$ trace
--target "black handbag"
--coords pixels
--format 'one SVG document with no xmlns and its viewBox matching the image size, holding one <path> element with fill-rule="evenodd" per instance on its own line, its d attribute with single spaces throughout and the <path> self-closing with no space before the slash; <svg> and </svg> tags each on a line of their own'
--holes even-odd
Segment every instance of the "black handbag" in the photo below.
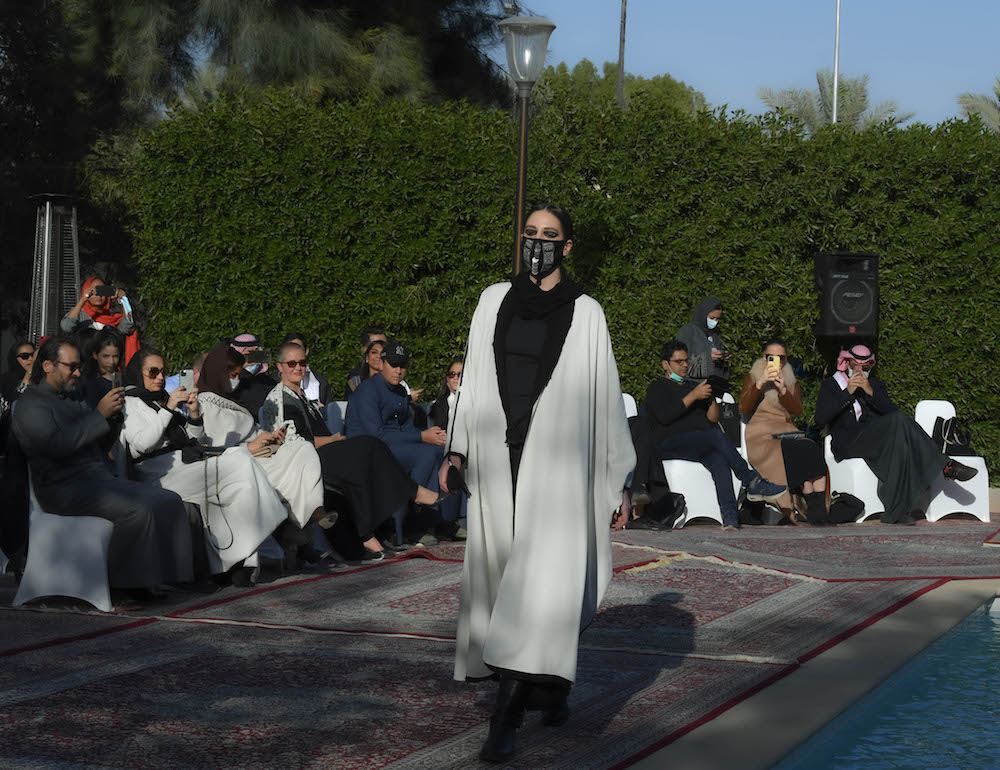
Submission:
<svg viewBox="0 0 1000 770">
<path fill-rule="evenodd" d="M 976 456 L 971 447 L 971 441 L 970 430 L 961 424 L 956 417 L 948 418 L 937 417 L 932 433 L 932 439 L 940 451 L 949 457 L 960 456 Z"/>
<path fill-rule="evenodd" d="M 829 520 L 837 524 L 846 523 L 854 523 L 864 513 L 865 509 L 864 503 L 857 497 L 848 493 L 833 492 L 831 496 L 829 518 Z"/>
</svg>

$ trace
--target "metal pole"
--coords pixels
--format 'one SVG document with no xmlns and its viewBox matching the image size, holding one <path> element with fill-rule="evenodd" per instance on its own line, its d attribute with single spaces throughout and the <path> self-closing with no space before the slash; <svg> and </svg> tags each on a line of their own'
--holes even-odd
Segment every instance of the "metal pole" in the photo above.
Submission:
<svg viewBox="0 0 1000 770">
<path fill-rule="evenodd" d="M 521 262 L 520 256 L 522 232 L 523 234 L 525 208 L 527 152 L 529 88 L 527 93 L 521 92 L 518 98 L 520 110 L 520 127 L 516 193 L 515 198 L 513 256 L 512 276 L 516 276 L 520 272 Z"/>
<path fill-rule="evenodd" d="M 840 20 L 841 0 L 837 0 L 836 7 L 835 41 L 834 62 L 833 87 L 832 121 L 833 125 L 837 123 L 838 109 L 839 82 L 839 54 L 840 32 Z"/>
<path fill-rule="evenodd" d="M 52 201 L 46 201 L 45 206 L 43 252 L 42 291 L 41 302 L 40 327 L 39 337 L 48 335 L 49 283 L 50 272 L 51 250 L 52 208 Z"/>
<path fill-rule="evenodd" d="M 618 68 L 617 77 L 617 100 L 619 109 L 624 111 L 624 63 L 625 49 L 626 27 L 626 12 L 627 0 L 622 0 L 621 5 L 620 37 L 619 46 Z"/>
</svg>

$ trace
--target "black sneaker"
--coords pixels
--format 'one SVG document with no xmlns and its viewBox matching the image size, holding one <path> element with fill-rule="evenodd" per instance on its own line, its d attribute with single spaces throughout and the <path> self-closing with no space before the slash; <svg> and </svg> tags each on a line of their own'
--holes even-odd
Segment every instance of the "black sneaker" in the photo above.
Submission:
<svg viewBox="0 0 1000 770">
<path fill-rule="evenodd" d="M 970 480 L 977 475 L 978 469 L 963 464 L 953 459 L 949 459 L 948 464 L 943 468 L 942 473 L 945 479 L 963 482 Z"/>
</svg>

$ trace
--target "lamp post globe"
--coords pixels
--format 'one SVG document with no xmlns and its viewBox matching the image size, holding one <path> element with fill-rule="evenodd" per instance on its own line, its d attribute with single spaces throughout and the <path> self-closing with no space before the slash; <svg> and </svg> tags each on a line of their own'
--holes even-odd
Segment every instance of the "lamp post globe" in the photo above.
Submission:
<svg viewBox="0 0 1000 770">
<path fill-rule="evenodd" d="M 498 24 L 504 39 L 509 73 L 518 90 L 518 108 L 520 120 L 518 163 L 515 203 L 513 258 L 512 274 L 516 276 L 519 272 L 521 263 L 520 256 L 525 204 L 528 120 L 528 106 L 531 90 L 543 71 L 549 38 L 556 25 L 543 17 L 525 16 L 514 16 L 503 19 Z"/>
<path fill-rule="evenodd" d="M 509 72 L 517 87 L 520 96 L 527 97 L 535 83 L 542 74 L 550 35 L 556 27 L 551 21 L 543 17 L 527 16 L 516 16 L 503 19 L 498 25 L 503 35 Z"/>
</svg>

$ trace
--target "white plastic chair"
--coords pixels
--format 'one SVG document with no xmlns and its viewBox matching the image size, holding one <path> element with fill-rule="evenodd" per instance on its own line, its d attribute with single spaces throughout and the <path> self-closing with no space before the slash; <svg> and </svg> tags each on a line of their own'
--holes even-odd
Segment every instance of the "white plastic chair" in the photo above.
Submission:
<svg viewBox="0 0 1000 770">
<path fill-rule="evenodd" d="M 978 474 L 972 479 L 966 482 L 945 479 L 941 476 L 935 477 L 926 499 L 926 520 L 933 522 L 951 514 L 960 513 L 969 513 L 987 524 L 990 520 L 989 501 L 989 482 L 985 459 L 977 456 L 964 456 L 956 458 L 959 462 L 979 470 Z M 956 411 L 952 402 L 941 400 L 923 400 L 918 403 L 915 412 L 915 420 L 928 435 L 932 436 L 935 423 L 938 417 L 949 419 L 955 417 Z"/>
<path fill-rule="evenodd" d="M 631 394 L 623 393 L 622 395 L 626 417 L 629 418 L 634 417 L 638 415 L 638 411 L 635 399 Z"/>
<path fill-rule="evenodd" d="M 70 597 L 85 601 L 104 612 L 112 612 L 107 566 L 109 549 L 113 529 L 112 522 L 102 518 L 87 516 L 61 516 L 44 512 L 38 504 L 29 471 L 29 542 L 25 570 L 13 603 L 15 607 L 38 598 L 51 596 Z"/>
<path fill-rule="evenodd" d="M 830 472 L 831 491 L 848 493 L 860 499 L 864 505 L 864 512 L 856 519 L 856 523 L 860 523 L 873 516 L 884 512 L 885 507 L 878 495 L 878 479 L 862 458 L 849 458 L 839 462 L 834 457 L 832 451 L 832 438 L 828 435 L 824 441 L 825 458 Z"/>
</svg>

